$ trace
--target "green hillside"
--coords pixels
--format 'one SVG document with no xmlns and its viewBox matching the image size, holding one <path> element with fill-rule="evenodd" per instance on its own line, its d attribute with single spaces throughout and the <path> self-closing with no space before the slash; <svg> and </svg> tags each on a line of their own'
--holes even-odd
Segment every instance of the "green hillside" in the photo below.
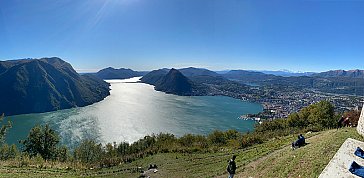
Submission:
<svg viewBox="0 0 364 178">
<path fill-rule="evenodd" d="M 244 149 L 236 150 L 221 150 L 216 153 L 159 153 L 127 164 L 123 164 L 109 168 L 104 168 L 95 170 L 87 169 L 82 169 L 80 165 L 70 165 L 57 162 L 45 162 L 42 160 L 36 161 L 36 159 L 28 160 L 22 160 L 2 161 L 0 169 L 0 177 L 22 177 L 26 176 L 35 177 L 137 177 L 141 174 L 137 172 L 137 168 L 140 167 L 145 170 L 151 164 L 158 164 L 158 172 L 147 174 L 154 177 L 226 177 L 225 168 L 228 160 L 232 154 L 236 154 L 238 167 L 237 174 L 238 177 L 317 177 L 321 172 L 345 140 L 349 137 L 360 140 L 364 140 L 360 135 L 358 135 L 355 128 L 345 128 L 338 130 L 330 130 L 314 133 L 306 134 L 308 145 L 293 151 L 290 147 L 290 143 L 296 138 L 296 135 L 287 136 L 276 139 Z"/>
</svg>

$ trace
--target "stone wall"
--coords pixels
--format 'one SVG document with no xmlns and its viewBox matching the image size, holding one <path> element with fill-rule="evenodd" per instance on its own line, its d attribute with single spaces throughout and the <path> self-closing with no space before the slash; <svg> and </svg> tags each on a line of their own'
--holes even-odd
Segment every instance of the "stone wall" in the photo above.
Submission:
<svg viewBox="0 0 364 178">
<path fill-rule="evenodd" d="M 358 122 L 357 131 L 360 135 L 364 136 L 364 106 L 363 106 L 360 117 Z"/>
</svg>

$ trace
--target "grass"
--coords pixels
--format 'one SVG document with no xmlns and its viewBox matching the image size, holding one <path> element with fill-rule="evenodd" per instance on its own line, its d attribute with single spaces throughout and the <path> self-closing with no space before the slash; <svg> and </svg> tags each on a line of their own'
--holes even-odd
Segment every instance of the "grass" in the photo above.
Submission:
<svg viewBox="0 0 364 178">
<path fill-rule="evenodd" d="M 363 138 L 357 133 L 355 128 L 346 128 L 338 130 L 332 130 L 324 131 L 317 135 L 312 137 L 307 140 L 309 144 L 304 147 L 292 151 L 289 146 L 275 152 L 259 159 L 244 166 L 242 171 L 238 172 L 238 177 L 318 177 L 322 171 L 340 147 L 347 138 L 352 138 L 363 141 Z"/>
<path fill-rule="evenodd" d="M 191 154 L 185 153 L 162 153 L 147 157 L 127 164 L 123 164 L 110 168 L 106 168 L 93 170 L 87 169 L 71 169 L 64 165 L 55 163 L 41 163 L 45 165 L 30 164 L 24 167 L 15 166 L 11 161 L 4 161 L 0 162 L 0 177 L 137 177 L 141 174 L 135 168 L 140 167 L 145 170 L 151 164 L 158 164 L 158 172 L 146 174 L 155 177 L 227 177 L 225 171 L 228 159 L 234 154 L 238 156 L 236 160 L 238 168 L 237 173 L 237 177 L 317 177 L 328 163 L 334 155 L 346 138 L 363 139 L 360 135 L 358 135 L 355 128 L 346 128 L 338 130 L 329 130 L 316 133 L 306 134 L 309 144 L 304 147 L 292 151 L 289 144 L 296 139 L 296 135 L 287 136 L 276 139 L 244 149 L 234 150 L 221 150 L 216 153 L 195 153 Z"/>
</svg>

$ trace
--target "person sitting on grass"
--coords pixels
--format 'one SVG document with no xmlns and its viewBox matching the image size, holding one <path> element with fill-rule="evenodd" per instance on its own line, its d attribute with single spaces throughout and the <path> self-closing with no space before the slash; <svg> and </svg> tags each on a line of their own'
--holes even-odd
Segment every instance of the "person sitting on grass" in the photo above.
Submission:
<svg viewBox="0 0 364 178">
<path fill-rule="evenodd" d="M 298 147 L 298 148 L 302 146 L 306 145 L 305 139 L 303 135 L 301 133 L 298 137 L 298 139 L 294 142 L 292 142 L 292 149 L 294 149 Z"/>
<path fill-rule="evenodd" d="M 301 145 L 305 145 L 306 144 L 304 136 L 301 134 L 298 136 L 298 140 L 300 140 Z"/>
</svg>

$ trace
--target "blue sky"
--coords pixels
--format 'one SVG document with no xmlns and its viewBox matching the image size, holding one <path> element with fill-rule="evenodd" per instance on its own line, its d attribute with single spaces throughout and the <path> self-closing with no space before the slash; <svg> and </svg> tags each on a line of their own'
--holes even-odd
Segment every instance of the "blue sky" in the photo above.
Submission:
<svg viewBox="0 0 364 178">
<path fill-rule="evenodd" d="M 0 60 L 57 56 L 69 62 L 79 71 L 92 71 L 110 66 L 119 68 L 124 67 L 139 70 L 148 70 L 166 67 L 173 67 L 177 68 L 191 66 L 208 68 L 214 70 L 232 69 L 275 70 L 286 69 L 294 71 L 323 71 L 333 69 L 364 69 L 364 1 L 298 0 L 279 1 L 275 0 L 120 0 L 0 0 Z"/>
</svg>

